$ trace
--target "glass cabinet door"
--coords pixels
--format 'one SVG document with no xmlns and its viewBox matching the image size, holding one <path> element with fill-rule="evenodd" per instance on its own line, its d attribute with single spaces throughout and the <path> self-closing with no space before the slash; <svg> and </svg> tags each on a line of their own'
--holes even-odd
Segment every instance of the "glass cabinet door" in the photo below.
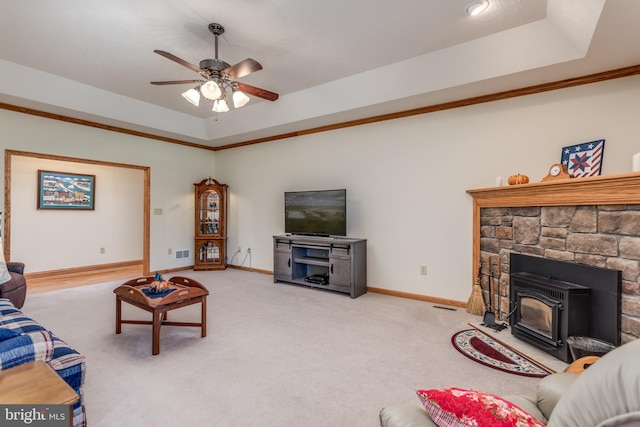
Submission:
<svg viewBox="0 0 640 427">
<path fill-rule="evenodd" d="M 202 244 L 200 247 L 198 256 L 201 263 L 220 264 L 221 262 L 221 253 L 220 248 L 216 242 L 210 241 Z"/>
<path fill-rule="evenodd" d="M 200 196 L 200 200 L 199 207 L 200 213 L 199 217 L 200 221 L 200 233 L 208 235 L 220 235 L 220 220 L 221 198 L 219 193 L 215 191 L 205 191 Z"/>
</svg>

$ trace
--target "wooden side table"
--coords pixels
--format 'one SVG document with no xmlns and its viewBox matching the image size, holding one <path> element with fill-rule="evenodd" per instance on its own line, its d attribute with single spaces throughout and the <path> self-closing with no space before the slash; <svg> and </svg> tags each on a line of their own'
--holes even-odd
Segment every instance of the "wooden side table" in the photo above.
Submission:
<svg viewBox="0 0 640 427">
<path fill-rule="evenodd" d="M 0 371 L 0 403 L 5 404 L 65 404 L 71 407 L 80 399 L 78 395 L 45 361 L 35 361 Z"/>
</svg>

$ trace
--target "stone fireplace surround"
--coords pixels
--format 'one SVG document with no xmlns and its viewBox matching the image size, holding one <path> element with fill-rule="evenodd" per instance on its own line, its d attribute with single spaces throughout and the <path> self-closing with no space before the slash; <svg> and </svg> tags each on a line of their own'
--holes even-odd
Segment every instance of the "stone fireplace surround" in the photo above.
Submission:
<svg viewBox="0 0 640 427">
<path fill-rule="evenodd" d="M 626 174 L 564 180 L 468 190 L 473 199 L 473 280 L 477 273 L 477 267 L 483 259 L 481 279 L 483 289 L 487 289 L 489 278 L 491 257 L 500 259 L 499 287 L 500 311 L 504 314 L 509 313 L 509 256 L 512 252 L 589 265 L 610 268 L 622 271 L 621 323 L 621 344 L 640 337 L 640 173 Z"/>
</svg>

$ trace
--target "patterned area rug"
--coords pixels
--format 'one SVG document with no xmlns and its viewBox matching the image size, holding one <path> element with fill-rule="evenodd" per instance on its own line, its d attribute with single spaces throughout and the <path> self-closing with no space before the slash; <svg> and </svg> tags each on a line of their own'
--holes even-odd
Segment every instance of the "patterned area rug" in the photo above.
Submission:
<svg viewBox="0 0 640 427">
<path fill-rule="evenodd" d="M 473 360 L 490 367 L 506 372 L 518 375 L 541 378 L 549 375 L 552 371 L 521 354 L 511 348 L 476 329 L 470 329 L 458 332 L 452 336 L 451 340 L 453 345 L 459 352 Z"/>
</svg>

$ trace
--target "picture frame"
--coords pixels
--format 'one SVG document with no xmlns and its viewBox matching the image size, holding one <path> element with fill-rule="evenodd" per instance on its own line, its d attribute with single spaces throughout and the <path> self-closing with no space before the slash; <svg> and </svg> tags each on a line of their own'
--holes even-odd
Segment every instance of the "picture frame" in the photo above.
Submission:
<svg viewBox="0 0 640 427">
<path fill-rule="evenodd" d="M 605 139 L 601 139 L 579 144 L 562 147 L 561 163 L 565 165 L 570 175 L 574 178 L 578 178 L 601 175 L 604 152 Z"/>
<path fill-rule="evenodd" d="M 95 210 L 95 187 L 96 179 L 95 175 L 76 174 L 61 172 L 42 170 L 38 170 L 38 209 L 56 209 L 79 210 Z"/>
</svg>

